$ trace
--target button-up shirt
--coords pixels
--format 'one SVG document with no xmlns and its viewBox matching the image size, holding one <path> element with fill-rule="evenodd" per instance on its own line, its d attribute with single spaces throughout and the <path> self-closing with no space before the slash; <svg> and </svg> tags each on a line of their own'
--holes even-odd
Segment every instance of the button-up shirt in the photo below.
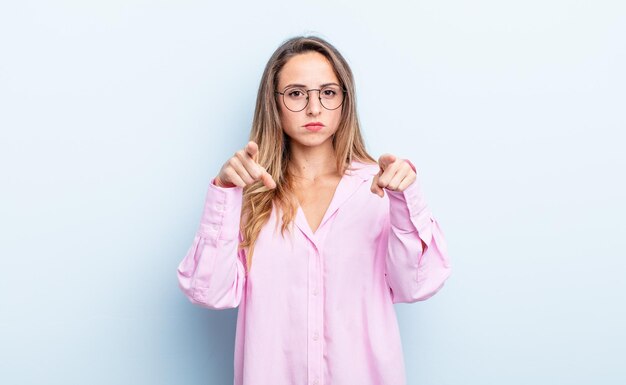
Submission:
<svg viewBox="0 0 626 385">
<path fill-rule="evenodd" d="M 419 177 L 402 192 L 384 188 L 385 194 L 382 198 L 370 191 L 372 179 L 379 171 L 379 165 L 353 161 L 349 170 L 341 178 L 326 212 L 317 230 L 312 232 L 300 205 L 296 211 L 294 232 L 280 234 L 282 211 L 275 205 L 257 240 L 250 270 L 245 269 L 245 249 L 236 250 L 242 234 L 239 230 L 243 187 L 218 187 L 212 180 L 209 186 L 199 227 L 192 244 L 177 268 L 179 287 L 193 304 L 212 309 L 238 308 L 234 360 L 234 385 L 402 385 L 406 383 L 403 352 L 394 304 L 426 300 L 440 290 L 451 271 L 444 235 L 423 196 Z"/>
</svg>

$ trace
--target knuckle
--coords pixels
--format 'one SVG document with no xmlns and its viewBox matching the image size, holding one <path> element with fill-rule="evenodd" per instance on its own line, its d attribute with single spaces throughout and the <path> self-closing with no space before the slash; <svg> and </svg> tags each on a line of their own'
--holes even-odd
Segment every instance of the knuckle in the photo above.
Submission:
<svg viewBox="0 0 626 385">
<path fill-rule="evenodd" d="M 249 171 L 249 174 L 252 179 L 257 180 L 259 179 L 261 175 L 258 169 L 258 168 L 253 165 Z"/>
</svg>

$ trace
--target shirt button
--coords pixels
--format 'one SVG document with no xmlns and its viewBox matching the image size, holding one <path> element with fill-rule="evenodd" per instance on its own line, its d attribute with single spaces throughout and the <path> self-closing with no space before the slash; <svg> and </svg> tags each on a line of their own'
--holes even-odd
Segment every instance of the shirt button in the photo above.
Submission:
<svg viewBox="0 0 626 385">
<path fill-rule="evenodd" d="M 217 205 L 214 207 L 218 210 L 217 211 L 221 212 L 224 211 L 224 206 L 222 205 Z"/>
<path fill-rule="evenodd" d="M 313 379 L 313 385 L 315 385 L 319 384 L 319 382 L 316 378 L 314 381 Z"/>
<path fill-rule="evenodd" d="M 319 334 L 320 333 L 316 332 L 313 334 L 313 340 L 317 341 L 319 338 Z"/>
<path fill-rule="evenodd" d="M 318 290 L 319 289 L 315 288 L 312 293 L 315 297 L 318 293 Z"/>
</svg>

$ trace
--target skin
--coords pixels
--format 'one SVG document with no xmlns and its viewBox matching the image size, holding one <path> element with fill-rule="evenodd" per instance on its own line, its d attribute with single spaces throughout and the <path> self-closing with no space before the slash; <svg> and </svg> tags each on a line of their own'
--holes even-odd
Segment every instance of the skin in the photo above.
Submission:
<svg viewBox="0 0 626 385">
<path fill-rule="evenodd" d="M 304 110 L 297 112 L 290 111 L 283 104 L 281 98 L 278 98 L 279 113 L 284 132 L 291 140 L 292 161 L 290 167 L 297 180 L 298 189 L 296 193 L 303 207 L 308 206 L 313 212 L 323 213 L 327 202 L 318 203 L 322 200 L 328 201 L 341 177 L 337 172 L 335 166 L 335 154 L 332 144 L 332 139 L 339 125 L 343 106 L 334 110 L 327 110 L 321 104 L 316 91 L 311 91 L 309 95 L 309 103 Z M 308 89 L 318 89 L 323 84 L 332 82 L 340 84 L 329 61 L 319 52 L 307 52 L 295 56 L 288 60 L 278 75 L 278 90 L 282 92 L 289 84 L 303 84 Z M 215 179 L 216 185 L 223 187 L 246 186 L 260 179 L 267 188 L 275 188 L 276 184 L 264 168 L 257 163 L 258 145 L 250 140 L 243 149 L 237 151 L 224 165 Z M 385 196 L 383 188 L 395 191 L 403 191 L 416 180 L 416 173 L 407 162 L 391 154 L 387 153 L 380 156 L 378 160 L 380 171 L 373 179 L 370 190 L 381 197 Z M 317 132 L 309 131 L 304 125 L 311 122 L 320 122 L 324 124 L 323 128 Z M 328 199 L 319 199 L 325 195 Z"/>
<path fill-rule="evenodd" d="M 253 141 L 249 141 L 244 148 L 237 151 L 222 167 L 219 173 L 215 178 L 215 185 L 226 188 L 235 187 L 237 186 L 242 187 L 252 184 L 260 179 L 265 186 L 271 189 L 276 188 L 276 183 L 266 169 L 257 163 L 258 159 L 258 145 Z"/>
<path fill-rule="evenodd" d="M 309 103 L 304 110 L 297 112 L 290 111 L 284 105 L 281 97 L 277 98 L 282 126 L 285 133 L 290 139 L 291 157 L 292 161 L 290 165 L 293 173 L 306 180 L 315 181 L 329 175 L 334 175 L 338 176 L 335 163 L 335 152 L 332 145 L 332 139 L 339 125 L 343 106 L 333 110 L 327 110 L 321 104 L 316 91 L 311 91 L 309 95 Z M 285 64 L 278 76 L 278 90 L 282 91 L 290 84 L 303 84 L 308 89 L 319 89 L 322 84 L 329 83 L 340 83 L 334 72 L 331 64 L 322 54 L 315 52 L 308 52 L 293 57 Z M 321 122 L 325 126 L 317 132 L 309 131 L 304 125 L 312 122 Z"/>
</svg>

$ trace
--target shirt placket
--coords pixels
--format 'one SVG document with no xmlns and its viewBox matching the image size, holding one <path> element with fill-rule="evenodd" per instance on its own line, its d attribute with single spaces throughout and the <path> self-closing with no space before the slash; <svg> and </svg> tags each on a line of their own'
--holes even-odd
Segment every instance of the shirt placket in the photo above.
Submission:
<svg viewBox="0 0 626 385">
<path fill-rule="evenodd" d="M 308 307 L 308 377 L 310 385 L 322 385 L 322 359 L 323 323 L 322 282 L 322 264 L 320 252 L 316 244 L 311 242 L 312 247 L 309 252 L 308 277 L 309 286 Z"/>
</svg>

